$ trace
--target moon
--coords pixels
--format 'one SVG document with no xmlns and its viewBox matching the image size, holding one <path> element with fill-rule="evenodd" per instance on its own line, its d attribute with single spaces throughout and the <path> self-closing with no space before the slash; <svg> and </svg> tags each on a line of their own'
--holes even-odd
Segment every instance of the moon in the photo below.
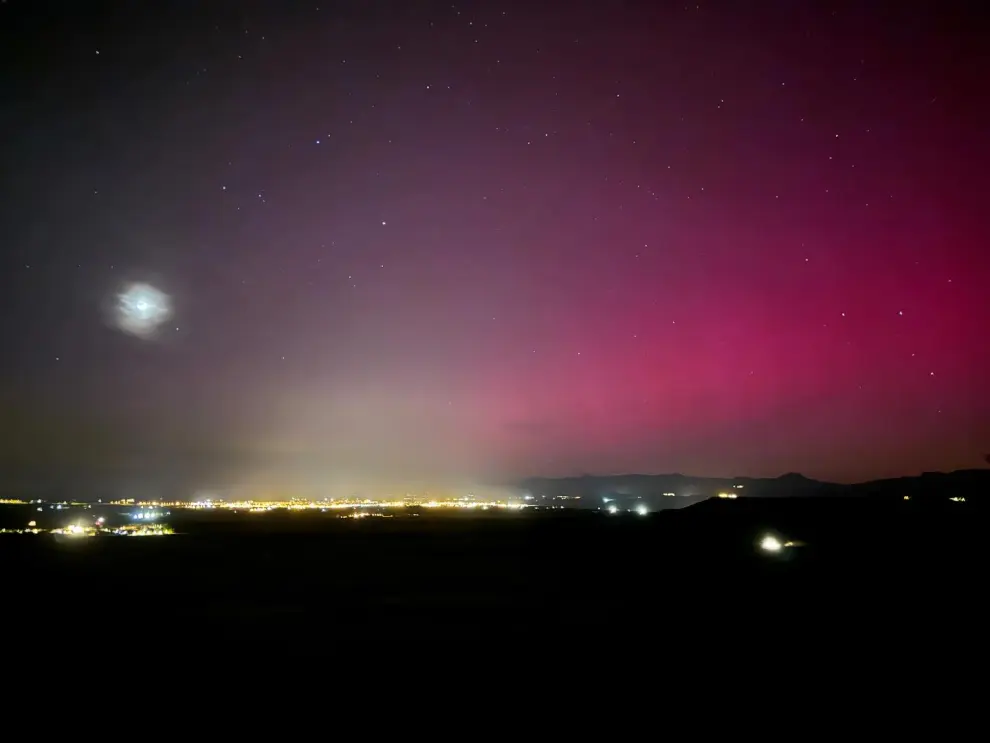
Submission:
<svg viewBox="0 0 990 743">
<path fill-rule="evenodd" d="M 172 315 L 172 303 L 169 295 L 153 286 L 145 283 L 130 283 L 117 296 L 114 311 L 114 320 L 117 328 L 126 333 L 144 339 L 149 339 L 155 336 L 158 330 Z"/>
</svg>

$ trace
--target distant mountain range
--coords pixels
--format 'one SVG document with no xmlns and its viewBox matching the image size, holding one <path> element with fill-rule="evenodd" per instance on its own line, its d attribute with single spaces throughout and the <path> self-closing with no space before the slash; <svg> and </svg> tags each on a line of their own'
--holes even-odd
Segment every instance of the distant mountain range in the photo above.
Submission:
<svg viewBox="0 0 990 743">
<path fill-rule="evenodd" d="M 653 510 L 684 507 L 711 497 L 723 496 L 771 498 L 833 496 L 884 498 L 923 497 L 973 497 L 990 493 L 990 469 L 971 469 L 946 473 L 935 472 L 914 476 L 872 481 L 848 485 L 813 480 L 796 473 L 789 473 L 776 478 L 708 478 L 674 474 L 642 475 L 637 474 L 602 476 L 589 475 L 565 478 L 530 478 L 517 485 L 538 504 L 548 504 L 554 501 L 574 507 L 600 508 L 609 503 L 627 506 L 633 502 L 642 501 Z"/>
</svg>

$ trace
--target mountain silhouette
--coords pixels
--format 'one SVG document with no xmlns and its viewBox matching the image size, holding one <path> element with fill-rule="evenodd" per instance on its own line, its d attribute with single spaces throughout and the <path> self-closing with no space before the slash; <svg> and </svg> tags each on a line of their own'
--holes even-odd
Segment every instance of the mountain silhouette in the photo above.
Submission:
<svg viewBox="0 0 990 743">
<path fill-rule="evenodd" d="M 972 469 L 950 472 L 928 472 L 920 475 L 878 480 L 852 484 L 841 484 L 815 480 L 793 472 L 774 478 L 716 478 L 694 477 L 681 474 L 655 474 L 586 475 L 560 478 L 528 478 L 517 485 L 538 505 L 565 498 L 568 505 L 586 508 L 600 508 L 606 503 L 617 503 L 620 507 L 642 501 L 655 511 L 682 507 L 719 495 L 740 498 L 752 497 L 769 498 L 832 496 L 884 498 L 925 497 L 939 498 L 972 497 L 990 490 L 990 469 Z"/>
</svg>

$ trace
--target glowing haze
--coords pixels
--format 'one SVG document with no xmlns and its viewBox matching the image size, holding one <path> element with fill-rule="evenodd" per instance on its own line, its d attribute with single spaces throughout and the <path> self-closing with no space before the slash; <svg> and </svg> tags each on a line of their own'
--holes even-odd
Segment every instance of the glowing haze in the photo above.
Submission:
<svg viewBox="0 0 990 743">
<path fill-rule="evenodd" d="M 153 286 L 142 283 L 128 284 L 116 297 L 112 313 L 112 321 L 119 330 L 143 339 L 153 338 L 172 314 L 171 300 L 167 294 Z"/>
<path fill-rule="evenodd" d="M 5 136 L 0 171 L 4 208 L 2 457 L 7 472 L 116 482 L 361 487 L 505 480 L 524 475 L 630 471 L 759 476 L 794 471 L 838 481 L 980 465 L 990 444 L 990 318 L 986 194 L 990 113 L 981 96 L 986 71 L 978 19 L 919 14 L 913 6 L 873 13 L 860 4 L 765 2 L 756 9 L 735 4 L 360 2 L 199 5 L 188 10 L 122 9 L 112 16 L 75 4 L 56 17 L 37 17 L 32 2 L 0 6 Z M 111 296 L 109 329 L 98 313 Z"/>
</svg>

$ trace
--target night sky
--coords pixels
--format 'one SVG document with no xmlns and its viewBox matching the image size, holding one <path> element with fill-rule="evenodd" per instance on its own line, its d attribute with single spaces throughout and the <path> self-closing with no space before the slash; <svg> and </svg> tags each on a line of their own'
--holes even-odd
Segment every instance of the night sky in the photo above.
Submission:
<svg viewBox="0 0 990 743">
<path fill-rule="evenodd" d="M 710 476 L 803 474 L 840 481 L 979 466 L 990 447 L 989 67 L 985 21 L 959 4 L 762 1 L 758 3 L 337 1 L 78 3 L 7 0 L 0 6 L 0 457 L 7 484 L 63 479 L 89 483 L 167 483 L 189 487 L 373 480 L 422 483 L 590 472 L 678 472 Z"/>
</svg>

